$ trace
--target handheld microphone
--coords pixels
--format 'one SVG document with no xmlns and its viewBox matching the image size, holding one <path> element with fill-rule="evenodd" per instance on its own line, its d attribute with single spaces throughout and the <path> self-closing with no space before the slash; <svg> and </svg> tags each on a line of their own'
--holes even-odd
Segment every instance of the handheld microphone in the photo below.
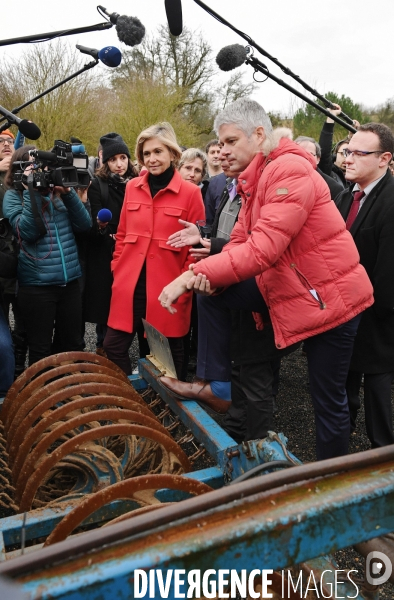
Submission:
<svg viewBox="0 0 394 600">
<path fill-rule="evenodd" d="M 181 0 L 165 0 L 165 8 L 170 32 L 173 36 L 177 36 L 181 35 L 183 29 L 182 12 L 182 7 Z"/>
<path fill-rule="evenodd" d="M 248 52 L 248 47 L 245 47 L 239 44 L 235 44 L 224 47 L 220 50 L 216 58 L 216 62 L 222 71 L 229 71 L 239 67 L 246 61 Z"/>
<path fill-rule="evenodd" d="M 122 56 L 120 51 L 118 48 L 111 46 L 105 47 L 100 50 L 79 45 L 76 45 L 76 48 L 81 52 L 88 55 L 92 56 L 96 60 L 100 60 L 104 64 L 109 67 L 117 67 L 121 62 Z"/>
<path fill-rule="evenodd" d="M 112 213 L 109 209 L 105 208 L 98 210 L 97 218 L 100 222 L 104 223 L 108 223 L 112 218 Z"/>
<path fill-rule="evenodd" d="M 98 8 L 109 17 L 111 23 L 115 24 L 116 32 L 117 30 L 118 39 L 127 45 L 132 46 L 140 44 L 145 35 L 145 28 L 139 19 L 135 17 L 129 17 L 125 15 L 120 15 L 117 13 L 109 13 L 105 7 L 99 5 Z"/>
<path fill-rule="evenodd" d="M 18 127 L 19 131 L 28 139 L 35 140 L 39 138 L 41 134 L 39 127 L 31 121 L 25 119 L 21 119 L 11 112 L 0 106 L 0 113 L 7 119 L 9 123 L 14 124 Z"/>
</svg>

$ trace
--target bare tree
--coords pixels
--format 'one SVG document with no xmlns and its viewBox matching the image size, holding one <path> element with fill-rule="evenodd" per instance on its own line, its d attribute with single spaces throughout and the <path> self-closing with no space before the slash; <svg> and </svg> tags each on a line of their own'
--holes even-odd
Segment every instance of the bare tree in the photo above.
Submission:
<svg viewBox="0 0 394 600">
<path fill-rule="evenodd" d="M 200 133 L 207 133 L 211 132 L 214 115 L 218 108 L 236 99 L 250 94 L 253 90 L 253 83 L 243 84 L 241 72 L 234 74 L 225 82 L 218 85 L 217 79 L 223 80 L 223 76 L 219 71 L 213 60 L 211 47 L 199 32 L 194 32 L 185 27 L 180 37 L 173 37 L 166 26 L 160 26 L 156 36 L 146 37 L 142 44 L 124 53 L 122 66 L 113 74 L 112 81 L 114 87 L 122 86 L 124 81 L 139 84 L 142 78 L 163 86 L 176 95 L 179 101 L 178 109 L 188 121 L 193 121 Z"/>
<path fill-rule="evenodd" d="M 39 124 L 42 134 L 36 145 L 43 149 L 52 147 L 54 139 L 69 140 L 70 136 L 78 136 L 92 150 L 97 147 L 97 142 L 100 135 L 100 123 L 106 131 L 105 120 L 109 121 L 108 116 L 102 109 L 107 88 L 101 85 L 97 76 L 90 70 L 79 76 L 39 99 L 18 113 L 21 118 L 28 118 Z M 22 104 L 51 87 L 83 66 L 80 55 L 61 39 L 44 45 L 36 45 L 23 54 L 19 61 L 5 61 L 0 68 L 0 83 L 2 91 L 2 100 L 9 110 Z"/>
<path fill-rule="evenodd" d="M 225 84 L 219 91 L 219 96 L 221 100 L 222 104 L 222 108 L 231 103 L 237 100 L 251 95 L 255 89 L 256 85 L 254 81 L 247 83 L 243 82 L 243 73 L 240 71 L 238 71 L 231 75 L 229 80 Z"/>
<path fill-rule="evenodd" d="M 194 122 L 183 114 L 179 107 L 181 103 L 179 92 L 161 83 L 145 79 L 141 79 L 128 82 L 124 82 L 122 86 L 117 86 L 116 93 L 113 99 L 110 124 L 112 130 L 121 132 L 130 149 L 134 148 L 137 136 L 144 128 L 161 121 L 169 121 L 173 126 L 180 144 L 188 146 L 193 146 L 199 143 L 199 132 Z"/>
</svg>

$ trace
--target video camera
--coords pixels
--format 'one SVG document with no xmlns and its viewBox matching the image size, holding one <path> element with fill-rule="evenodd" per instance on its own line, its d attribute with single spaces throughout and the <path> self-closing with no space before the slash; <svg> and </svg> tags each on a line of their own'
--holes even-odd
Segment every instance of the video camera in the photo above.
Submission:
<svg viewBox="0 0 394 600">
<path fill-rule="evenodd" d="M 31 150 L 29 153 L 31 158 L 33 158 L 33 167 L 31 171 L 33 178 L 33 187 L 40 190 L 44 190 L 55 186 L 68 187 L 79 187 L 83 188 L 88 187 L 90 180 L 90 175 L 88 171 L 88 156 L 82 144 L 72 144 L 59 140 L 55 140 L 54 146 L 50 152 L 38 150 Z M 14 184 L 16 189 L 23 190 L 25 185 L 27 185 L 27 177 L 24 173 L 28 163 L 24 160 L 21 164 L 21 170 L 16 171 L 14 177 Z"/>
</svg>

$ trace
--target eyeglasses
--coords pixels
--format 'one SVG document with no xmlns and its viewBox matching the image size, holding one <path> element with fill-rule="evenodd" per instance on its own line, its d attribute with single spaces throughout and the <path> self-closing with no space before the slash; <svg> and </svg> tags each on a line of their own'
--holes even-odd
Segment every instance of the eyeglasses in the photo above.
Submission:
<svg viewBox="0 0 394 600">
<path fill-rule="evenodd" d="M 351 150 L 347 148 L 342 151 L 342 154 L 346 157 L 350 156 L 353 154 L 354 156 L 361 157 L 376 153 L 382 154 L 383 153 L 381 150 L 371 151 L 369 151 Z"/>
<path fill-rule="evenodd" d="M 0 138 L 0 145 L 4 145 L 6 143 L 13 146 L 14 144 L 14 140 L 11 138 Z"/>
</svg>

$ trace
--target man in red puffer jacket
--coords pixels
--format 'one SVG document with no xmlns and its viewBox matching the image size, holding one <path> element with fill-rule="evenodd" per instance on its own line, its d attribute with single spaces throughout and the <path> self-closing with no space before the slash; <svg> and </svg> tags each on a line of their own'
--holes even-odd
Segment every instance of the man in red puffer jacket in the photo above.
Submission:
<svg viewBox="0 0 394 600">
<path fill-rule="evenodd" d="M 318 460 L 348 453 L 349 415 L 345 384 L 355 336 L 362 312 L 373 303 L 372 287 L 364 268 L 360 265 L 357 249 L 335 205 L 331 200 L 328 186 L 316 171 L 316 159 L 291 140 L 291 131 L 284 129 L 272 130 L 271 122 L 259 103 L 243 98 L 224 109 L 214 121 L 222 147 L 221 155 L 230 165 L 230 173 L 238 179 L 238 190 L 242 198 L 242 209 L 230 240 L 221 253 L 190 266 L 190 270 L 165 287 L 159 299 L 171 313 L 174 309 L 171 304 L 187 289 L 193 289 L 204 296 L 199 304 L 199 318 L 205 325 L 205 337 L 200 337 L 197 375 L 206 380 L 201 383 L 187 384 L 162 377 L 163 383 L 178 394 L 195 399 L 210 395 L 225 398 L 229 359 L 229 309 L 249 309 L 254 311 L 257 327 L 261 328 L 266 320 L 272 322 L 277 348 L 283 348 L 302 340 L 306 340 L 311 393 L 315 411 Z"/>
</svg>

